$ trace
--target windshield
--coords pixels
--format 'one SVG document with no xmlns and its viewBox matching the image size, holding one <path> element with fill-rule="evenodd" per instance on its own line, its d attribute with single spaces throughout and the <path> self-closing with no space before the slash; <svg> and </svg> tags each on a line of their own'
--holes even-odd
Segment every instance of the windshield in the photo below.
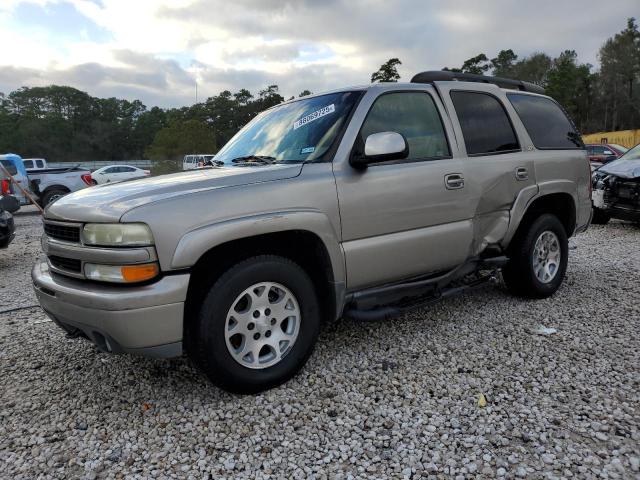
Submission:
<svg viewBox="0 0 640 480">
<path fill-rule="evenodd" d="M 629 149 L 625 147 L 618 144 L 608 144 L 611 146 L 616 149 L 620 152 L 622 153 L 626 153 Z"/>
<path fill-rule="evenodd" d="M 299 162 L 318 159 L 330 148 L 360 95 L 361 92 L 350 91 L 331 94 L 300 100 L 275 107 L 260 114 L 235 135 L 216 156 L 216 160 L 229 164 L 235 159 L 245 160 L 249 157 L 260 157 L 281 162 Z"/>
<path fill-rule="evenodd" d="M 631 160 L 640 160 L 640 144 L 639 144 L 627 151 L 620 157 L 619 157 L 618 161 Z"/>
<path fill-rule="evenodd" d="M 4 167 L 10 175 L 14 176 L 18 174 L 16 166 L 11 161 L 7 160 L 0 160 L 0 162 Z"/>
</svg>

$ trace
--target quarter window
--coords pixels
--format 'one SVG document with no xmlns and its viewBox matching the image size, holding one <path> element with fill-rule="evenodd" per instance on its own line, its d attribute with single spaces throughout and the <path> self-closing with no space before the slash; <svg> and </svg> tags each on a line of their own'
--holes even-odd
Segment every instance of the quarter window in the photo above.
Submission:
<svg viewBox="0 0 640 480">
<path fill-rule="evenodd" d="M 497 154 L 518 151 L 520 147 L 513 127 L 503 106 L 497 98 L 491 95 L 482 92 L 452 91 L 451 96 L 462 131 L 468 156 L 475 155 Z"/>
<path fill-rule="evenodd" d="M 534 145 L 539 149 L 577 149 L 584 148 L 581 139 L 574 126 L 558 104 L 550 98 L 523 94 L 508 94 L 509 99 L 524 125 Z M 596 154 L 604 154 L 604 147 L 596 147 Z"/>
<path fill-rule="evenodd" d="M 417 160 L 449 157 L 450 153 L 443 125 L 435 103 L 429 94 L 422 92 L 396 92 L 382 95 L 376 99 L 367 116 L 361 129 L 359 142 L 363 146 L 366 139 L 369 135 L 382 132 L 393 131 L 401 134 L 406 138 L 409 148 L 409 154 L 406 160 Z"/>
</svg>

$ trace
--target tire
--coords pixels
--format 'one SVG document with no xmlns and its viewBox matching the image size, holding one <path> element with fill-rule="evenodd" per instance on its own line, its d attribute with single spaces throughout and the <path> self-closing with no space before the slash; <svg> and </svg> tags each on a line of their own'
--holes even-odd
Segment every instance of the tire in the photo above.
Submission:
<svg viewBox="0 0 640 480">
<path fill-rule="evenodd" d="M 545 298 L 554 294 L 562 283 L 566 272 L 568 257 L 568 239 L 563 225 L 555 215 L 543 214 L 533 221 L 521 231 L 516 234 L 510 246 L 510 259 L 508 263 L 503 269 L 502 274 L 507 288 L 515 295 L 530 298 Z M 533 265 L 544 265 L 544 262 L 539 262 L 539 257 L 536 245 L 540 247 L 552 246 L 546 250 L 550 252 L 546 258 L 548 262 L 548 269 L 536 269 Z M 548 277 L 541 279 L 535 272 L 540 271 L 540 276 L 545 277 L 545 272 Z"/>
<path fill-rule="evenodd" d="M 67 194 L 68 192 L 64 190 L 60 189 L 51 189 L 44 194 L 42 198 L 42 208 L 47 206 L 59 198 Z"/>
<path fill-rule="evenodd" d="M 270 255 L 261 255 L 240 262 L 222 274 L 209 290 L 201 306 L 194 327 L 188 330 L 186 343 L 190 357 L 214 384 L 229 392 L 247 394 L 260 392 L 282 384 L 295 375 L 303 366 L 313 351 L 319 331 L 321 315 L 313 282 L 302 268 L 287 258 Z M 257 344 L 258 356 L 250 352 L 245 354 L 246 347 Z M 273 341 L 276 345 L 266 344 L 261 350 L 259 344 Z M 256 310 L 261 314 L 254 322 Z M 297 313 L 285 319 L 292 311 Z M 268 307 L 273 307 L 273 311 L 267 312 Z M 282 357 L 275 349 L 281 349 Z M 262 284 L 273 285 L 262 288 Z"/>
<path fill-rule="evenodd" d="M 612 217 L 603 210 L 598 208 L 593 207 L 593 212 L 592 223 L 598 225 L 603 225 L 607 224 L 610 220 L 611 218 Z"/>
</svg>

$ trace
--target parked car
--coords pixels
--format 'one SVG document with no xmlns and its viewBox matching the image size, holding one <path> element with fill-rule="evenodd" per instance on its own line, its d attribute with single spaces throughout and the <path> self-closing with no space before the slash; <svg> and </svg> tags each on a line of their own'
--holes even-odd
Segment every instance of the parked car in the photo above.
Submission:
<svg viewBox="0 0 640 480">
<path fill-rule="evenodd" d="M 21 186 L 22 188 L 30 193 L 31 188 L 27 171 L 19 155 L 9 153 L 7 154 L 0 155 L 0 163 L 13 178 L 13 179 L 18 185 L 14 184 L 10 185 L 11 193 L 17 198 L 21 205 L 26 205 L 31 202 L 28 198 L 18 186 Z M 11 184 L 8 178 L 3 180 Z"/>
<path fill-rule="evenodd" d="M 593 169 L 600 167 L 604 164 L 616 159 L 628 151 L 627 147 L 615 144 L 586 144 L 587 153 L 592 164 Z"/>
<path fill-rule="evenodd" d="M 42 207 L 46 207 L 59 198 L 70 193 L 83 189 L 93 184 L 90 171 L 78 165 L 72 165 L 67 167 L 32 170 L 29 173 L 29 177 L 31 189 L 36 195 L 39 203 Z"/>
<path fill-rule="evenodd" d="M 6 174 L 0 168 L 0 249 L 4 249 L 10 244 L 14 237 L 15 229 L 12 214 L 20 208 L 20 203 L 18 199 L 11 194 L 9 180 Z"/>
<path fill-rule="evenodd" d="M 640 222 L 640 143 L 613 162 L 610 162 L 596 170 L 593 175 L 593 190 L 592 194 L 594 210 L 593 217 L 593 224 L 607 224 L 611 218 L 616 218 L 629 221 Z"/>
<path fill-rule="evenodd" d="M 95 184 L 99 184 L 119 182 L 132 179 L 145 177 L 150 175 L 150 171 L 127 165 L 112 165 L 103 167 L 93 172 L 91 176 Z"/>
<path fill-rule="evenodd" d="M 278 385 L 293 376 L 310 357 L 322 323 L 344 317 L 360 321 L 385 319 L 469 289 L 494 282 L 500 270 L 509 290 L 520 297 L 543 298 L 555 293 L 564 279 L 569 254 L 567 238 L 588 228 L 591 214 L 590 171 L 586 151 L 574 126 L 558 104 L 539 87 L 520 81 L 448 72 L 426 72 L 415 76 L 411 83 L 380 83 L 295 99 L 276 106 L 257 116 L 215 156 L 224 166 L 127 182 L 70 194 L 51 205 L 45 212 L 43 246 L 45 257 L 31 271 L 36 294 L 45 312 L 72 336 L 87 338 L 103 350 L 169 357 L 188 353 L 214 383 L 232 392 L 256 392 Z"/>
<path fill-rule="evenodd" d="M 214 154 L 191 154 L 189 155 L 185 155 L 183 159 L 183 170 L 190 170 L 194 169 L 201 168 L 209 164 L 212 164 L 215 156 Z"/>
<path fill-rule="evenodd" d="M 35 170 L 40 170 L 48 168 L 46 160 L 42 158 L 28 158 L 23 160 L 23 162 L 28 173 L 29 172 Z"/>
</svg>

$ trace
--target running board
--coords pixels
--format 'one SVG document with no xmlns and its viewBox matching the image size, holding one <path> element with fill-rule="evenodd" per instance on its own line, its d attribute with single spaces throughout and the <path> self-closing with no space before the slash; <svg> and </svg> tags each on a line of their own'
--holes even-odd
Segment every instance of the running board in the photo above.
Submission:
<svg viewBox="0 0 640 480">
<path fill-rule="evenodd" d="M 428 306 L 445 298 L 456 295 L 464 291 L 479 287 L 496 280 L 497 271 L 508 262 L 507 256 L 500 256 L 482 259 L 477 257 L 442 275 L 402 283 L 376 287 L 353 293 L 349 298 L 343 317 L 363 321 L 375 321 L 397 316 L 405 311 Z M 454 282 L 482 270 L 491 270 L 491 273 L 457 286 L 450 286 Z"/>
<path fill-rule="evenodd" d="M 358 309 L 355 305 L 349 306 L 345 309 L 342 317 L 356 321 L 367 322 L 386 320 L 396 317 L 408 311 L 427 307 L 435 304 L 444 299 L 458 295 L 464 292 L 476 289 L 484 286 L 488 284 L 494 284 L 498 281 L 494 271 L 494 273 L 481 277 L 467 284 L 454 287 L 448 287 L 441 290 L 435 290 L 430 296 L 390 305 L 377 307 L 370 309 Z"/>
</svg>

